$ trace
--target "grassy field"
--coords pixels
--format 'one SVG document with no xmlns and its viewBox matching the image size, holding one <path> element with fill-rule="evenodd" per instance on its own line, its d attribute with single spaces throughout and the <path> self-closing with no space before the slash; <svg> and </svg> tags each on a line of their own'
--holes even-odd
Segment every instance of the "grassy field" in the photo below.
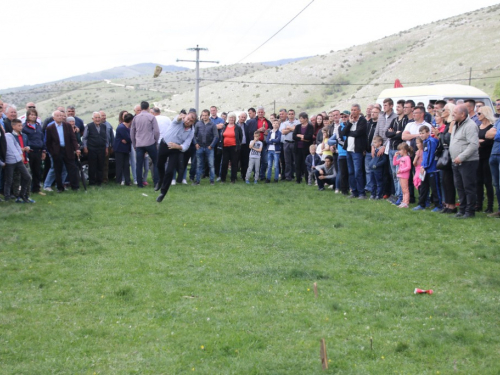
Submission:
<svg viewBox="0 0 500 375">
<path fill-rule="evenodd" d="M 440 214 L 397 209 L 385 202 L 349 200 L 330 191 L 318 192 L 315 187 L 285 183 L 250 186 L 241 183 L 211 186 L 204 179 L 199 187 L 174 185 L 161 205 L 151 187 L 140 190 L 134 187 L 112 186 L 37 198 L 36 205 L 0 204 L 0 374 L 168 374 L 187 373 L 220 374 L 499 374 L 500 326 L 497 321 L 500 304 L 500 254 L 499 221 L 480 215 L 474 220 L 456 220 Z M 325 339 L 330 362 L 328 371 L 322 371 L 319 355 L 321 338 Z M 414 287 L 434 290 L 434 295 L 413 295 Z M 319 287 L 317 300 L 312 292 L 315 281 Z"/>
</svg>

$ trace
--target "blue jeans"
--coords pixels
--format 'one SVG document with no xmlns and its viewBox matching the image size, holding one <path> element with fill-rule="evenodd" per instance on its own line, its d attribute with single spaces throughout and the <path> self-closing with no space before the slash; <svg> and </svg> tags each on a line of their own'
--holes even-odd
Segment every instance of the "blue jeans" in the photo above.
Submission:
<svg viewBox="0 0 500 375">
<path fill-rule="evenodd" d="M 196 182 L 199 183 L 201 179 L 202 174 L 204 173 L 204 169 L 206 160 L 208 160 L 209 168 L 209 174 L 210 182 L 214 182 L 215 177 L 214 160 L 214 150 L 206 147 L 200 147 L 196 152 L 196 159 L 197 167 L 196 178 Z"/>
<path fill-rule="evenodd" d="M 280 153 L 276 153 L 273 149 L 267 152 L 268 161 L 267 180 L 271 180 L 272 169 L 273 167 L 273 161 L 274 163 L 275 172 L 274 175 L 274 179 L 277 180 L 279 179 L 279 165 Z"/>
<path fill-rule="evenodd" d="M 137 186 L 143 188 L 143 173 L 142 169 L 144 164 L 145 158 L 145 153 L 147 152 L 153 163 L 153 170 L 156 169 L 157 159 L 157 150 L 156 143 L 148 146 L 142 147 L 136 147 L 136 168 Z M 155 186 L 158 182 L 158 176 L 154 174 L 153 179 Z"/>
<path fill-rule="evenodd" d="M 352 190 L 352 194 L 356 197 L 361 196 L 365 196 L 364 185 L 363 155 L 362 153 L 347 152 L 347 161 L 349 177 L 349 184 Z"/>
<path fill-rule="evenodd" d="M 46 154 L 50 157 L 51 163 L 51 167 L 46 177 L 44 184 L 44 188 L 49 188 L 55 183 L 56 177 L 55 173 L 54 164 L 50 155 L 51 154 Z M 62 176 L 62 182 L 65 183 L 66 181 L 67 175 L 67 171 L 65 166 L 63 163 L 62 168 L 62 173 L 61 178 Z"/>
<path fill-rule="evenodd" d="M 259 178 L 260 180 L 264 180 L 265 178 L 265 174 L 267 170 L 268 163 L 268 159 L 267 154 L 268 154 L 267 145 L 263 145 L 261 155 L 261 162 L 259 174 Z"/>
<path fill-rule="evenodd" d="M 369 167 L 369 165 L 372 159 L 371 153 L 367 152 L 365 156 L 365 172 L 366 180 L 365 191 L 369 191 L 372 192 L 374 181 L 372 181 L 372 178 L 371 173 L 373 172 Z"/>
<path fill-rule="evenodd" d="M 489 161 L 492 177 L 493 186 L 495 187 L 496 194 L 497 198 L 497 202 L 499 205 L 499 212 L 500 210 L 500 155 L 498 154 L 491 154 Z"/>
<path fill-rule="evenodd" d="M 396 197 L 401 198 L 402 198 L 403 194 L 402 191 L 397 174 L 397 166 L 393 165 L 393 160 L 395 153 L 396 155 L 397 150 L 389 150 L 389 161 L 391 166 L 391 170 L 394 183 L 395 193 Z"/>
</svg>

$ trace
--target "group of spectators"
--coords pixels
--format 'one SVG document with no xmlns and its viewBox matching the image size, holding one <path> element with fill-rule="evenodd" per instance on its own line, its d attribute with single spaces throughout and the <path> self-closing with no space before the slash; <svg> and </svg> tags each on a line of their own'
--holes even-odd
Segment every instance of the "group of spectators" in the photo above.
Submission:
<svg viewBox="0 0 500 375">
<path fill-rule="evenodd" d="M 116 165 L 116 183 L 141 188 L 147 185 L 147 175 L 151 169 L 155 190 L 161 192 L 156 201 L 163 201 L 172 183 L 200 185 L 203 178 L 207 178 L 210 184 L 230 182 L 235 184 L 239 177 L 247 183 L 291 181 L 316 185 L 320 191 L 329 188 L 350 198 L 363 199 L 385 199 L 401 208 L 417 203 L 413 210 L 424 210 L 432 205 L 434 212 L 451 213 L 460 218 L 474 217 L 476 212 L 484 211 L 494 217 L 500 217 L 500 211 L 493 212 L 494 200 L 493 185 L 500 200 L 500 101 L 496 100 L 496 113 L 488 106 L 470 99 L 456 102 L 439 100 L 426 106 L 411 100 L 394 102 L 388 97 L 383 103 L 370 105 L 364 110 L 356 103 L 348 110 L 334 110 L 309 117 L 308 113 L 283 109 L 267 118 L 263 107 L 251 108 L 247 111 L 223 113 L 219 116 L 216 106 L 205 109 L 198 115 L 194 109 L 183 110 L 172 120 L 162 114 L 159 108 L 149 108 L 149 103 L 143 102 L 134 108 L 135 115 L 121 110 L 115 133 L 103 111 L 93 113 L 92 122 L 86 125 L 76 116 L 74 107 L 58 107 L 51 116 L 42 122 L 33 103 L 26 104 L 26 114 L 18 118 L 16 107 L 1 103 L 0 162 L 3 168 L 0 177 L 0 187 L 6 201 L 14 200 L 21 203 L 34 203 L 29 193 L 45 195 L 55 183 L 58 192 L 79 188 L 77 164 L 82 152 L 88 157 L 88 179 L 90 185 L 100 185 L 107 182 L 110 155 L 114 154 Z"/>
</svg>

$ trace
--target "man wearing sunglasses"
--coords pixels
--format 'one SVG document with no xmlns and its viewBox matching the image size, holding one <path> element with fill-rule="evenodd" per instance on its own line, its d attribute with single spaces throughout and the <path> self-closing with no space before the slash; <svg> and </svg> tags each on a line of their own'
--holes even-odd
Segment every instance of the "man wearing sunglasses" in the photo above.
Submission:
<svg viewBox="0 0 500 375">
<path fill-rule="evenodd" d="M 496 109 L 495 118 L 500 118 L 500 99 L 497 99 L 496 102 L 495 107 Z"/>
</svg>

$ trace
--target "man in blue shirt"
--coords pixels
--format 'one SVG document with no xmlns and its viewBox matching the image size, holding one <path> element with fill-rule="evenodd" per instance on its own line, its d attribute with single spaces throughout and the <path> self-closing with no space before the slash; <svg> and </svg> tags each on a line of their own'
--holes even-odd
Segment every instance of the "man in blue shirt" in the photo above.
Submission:
<svg viewBox="0 0 500 375">
<path fill-rule="evenodd" d="M 191 112 L 182 120 L 178 120 L 171 123 L 160 142 L 158 153 L 158 163 L 159 177 L 158 188 L 161 188 L 161 193 L 157 198 L 157 202 L 162 202 L 167 193 L 172 182 L 174 172 L 178 166 L 179 162 L 183 162 L 183 155 L 189 148 L 194 136 L 194 131 L 192 127 L 196 119 L 196 113 Z"/>
</svg>

